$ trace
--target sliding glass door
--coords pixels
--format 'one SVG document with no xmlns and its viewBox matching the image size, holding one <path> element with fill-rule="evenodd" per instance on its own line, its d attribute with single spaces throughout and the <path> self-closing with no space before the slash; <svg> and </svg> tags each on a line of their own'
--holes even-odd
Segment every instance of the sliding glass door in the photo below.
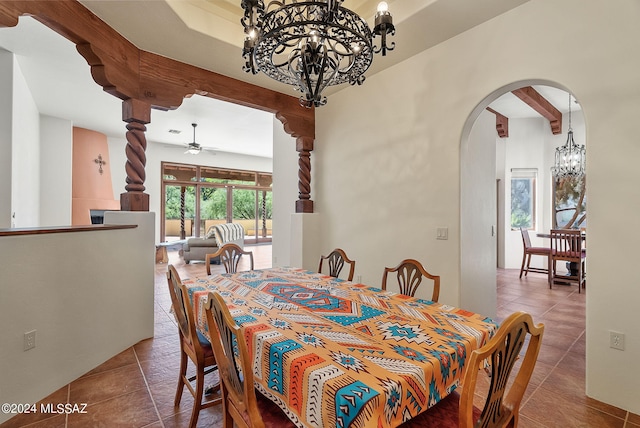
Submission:
<svg viewBox="0 0 640 428">
<path fill-rule="evenodd" d="M 212 225 L 231 222 L 241 224 L 245 232 L 245 243 L 249 244 L 253 243 L 270 242 L 272 237 L 271 213 L 272 209 L 271 173 L 225 169 L 199 166 L 168 163 L 162 163 L 163 177 L 163 208 L 164 215 L 161 221 L 162 240 L 172 240 L 183 239 L 193 236 L 204 237 Z"/>
</svg>

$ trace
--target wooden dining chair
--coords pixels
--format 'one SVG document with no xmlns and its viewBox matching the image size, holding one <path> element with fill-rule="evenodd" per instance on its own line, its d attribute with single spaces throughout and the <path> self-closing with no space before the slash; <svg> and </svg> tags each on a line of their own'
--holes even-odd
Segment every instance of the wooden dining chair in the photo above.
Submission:
<svg viewBox="0 0 640 428">
<path fill-rule="evenodd" d="M 493 428 L 518 427 L 520 405 L 534 369 L 540 349 L 544 330 L 544 324 L 535 325 L 530 314 L 523 312 L 515 312 L 505 319 L 494 336 L 482 347 L 472 352 L 465 366 L 461 393 L 454 391 L 431 408 L 399 427 L 402 428 L 470 428 L 474 427 Z M 478 397 L 480 389 L 487 390 L 486 395 L 482 396 L 483 408 L 474 406 L 474 396 Z M 487 388 L 478 388 L 478 375 L 483 376 L 483 381 L 488 384 Z M 482 369 L 485 359 L 490 365 L 486 371 Z M 487 373 L 491 374 L 486 380 Z M 527 349 L 522 352 L 523 346 Z"/>
<path fill-rule="evenodd" d="M 236 273 L 240 259 L 244 255 L 248 255 L 250 259 L 250 270 L 254 270 L 254 260 L 252 251 L 244 251 L 239 245 L 232 243 L 226 243 L 213 254 L 206 254 L 205 261 L 207 274 L 211 276 L 211 262 L 219 257 L 220 263 L 224 266 L 226 273 Z"/>
<path fill-rule="evenodd" d="M 345 263 L 350 265 L 349 273 L 347 277 L 347 281 L 352 281 L 354 275 L 356 262 L 348 258 L 345 252 L 341 248 L 336 248 L 328 256 L 321 256 L 318 269 L 318 273 L 322 273 L 323 263 L 326 259 L 328 267 L 328 274 L 332 277 L 338 278 L 345 264 Z"/>
<path fill-rule="evenodd" d="M 546 258 L 548 268 L 551 264 L 551 247 L 532 247 L 528 231 L 525 227 L 520 227 L 521 234 L 523 242 L 523 258 L 519 277 L 522 278 L 523 271 L 526 277 L 529 271 L 533 272 L 542 273 L 549 275 L 549 269 L 533 267 L 530 267 L 531 257 L 535 255 L 538 256 L 542 256 Z"/>
<path fill-rule="evenodd" d="M 234 424 L 242 428 L 291 428 L 295 426 L 277 405 L 255 391 L 254 386 L 254 377 L 243 329 L 236 324 L 225 302 L 219 294 L 210 292 L 205 306 L 205 310 L 213 351 L 220 367 L 221 389 L 224 402 L 223 407 L 223 428 L 233 428 Z"/>
<path fill-rule="evenodd" d="M 167 277 L 174 315 L 179 328 L 181 361 L 177 388 L 174 403 L 175 407 L 179 406 L 185 385 L 194 398 L 194 402 L 188 427 L 192 428 L 196 426 L 199 415 L 201 409 L 220 404 L 222 400 L 221 396 L 203 402 L 203 395 L 205 387 L 205 375 L 218 369 L 211 345 L 203 335 L 197 331 L 193 312 L 186 289 L 173 265 L 168 265 Z M 187 367 L 189 359 L 195 367 L 196 372 L 195 376 L 187 377 Z M 212 393 L 219 389 L 219 383 L 210 389 Z M 195 387 L 191 384 L 195 379 Z"/>
<path fill-rule="evenodd" d="M 413 297 L 418 287 L 421 283 L 424 277 L 433 281 L 433 290 L 431 299 L 434 303 L 438 301 L 440 290 L 440 276 L 433 275 L 426 271 L 422 264 L 418 261 L 413 259 L 405 259 L 400 264 L 393 268 L 385 267 L 382 280 L 382 290 L 387 290 L 387 278 L 389 273 L 396 272 L 400 291 L 401 294 Z"/>
<path fill-rule="evenodd" d="M 553 229 L 551 232 L 551 258 L 550 289 L 553 284 L 558 284 L 577 283 L 579 293 L 585 285 L 586 275 L 585 263 L 586 265 L 586 251 L 583 247 L 583 234 L 580 230 L 568 229 Z M 568 274 L 558 272 L 557 265 L 558 261 L 572 264 L 573 269 L 570 268 Z"/>
</svg>

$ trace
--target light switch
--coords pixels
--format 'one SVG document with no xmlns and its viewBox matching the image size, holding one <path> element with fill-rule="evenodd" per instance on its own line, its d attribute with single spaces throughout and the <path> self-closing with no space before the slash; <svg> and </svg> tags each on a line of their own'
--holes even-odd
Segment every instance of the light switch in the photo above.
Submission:
<svg viewBox="0 0 640 428">
<path fill-rule="evenodd" d="M 447 240 L 448 238 L 448 228 L 446 227 L 438 227 L 437 230 L 437 239 L 440 240 Z"/>
</svg>

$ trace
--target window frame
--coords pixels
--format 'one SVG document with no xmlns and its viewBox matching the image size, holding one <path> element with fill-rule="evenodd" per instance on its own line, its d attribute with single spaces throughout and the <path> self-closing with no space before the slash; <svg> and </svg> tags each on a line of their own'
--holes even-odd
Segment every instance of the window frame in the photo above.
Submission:
<svg viewBox="0 0 640 428">
<path fill-rule="evenodd" d="M 538 190 L 537 186 L 538 172 L 538 168 L 512 168 L 510 180 L 511 188 L 510 214 L 509 216 L 510 227 L 512 231 L 521 229 L 519 227 L 524 227 L 528 230 L 537 230 L 537 210 Z M 531 219 L 528 224 L 523 224 L 519 223 L 514 225 L 514 187 L 515 181 L 521 181 L 524 180 L 528 181 L 529 194 L 529 200 L 527 204 Z"/>
</svg>

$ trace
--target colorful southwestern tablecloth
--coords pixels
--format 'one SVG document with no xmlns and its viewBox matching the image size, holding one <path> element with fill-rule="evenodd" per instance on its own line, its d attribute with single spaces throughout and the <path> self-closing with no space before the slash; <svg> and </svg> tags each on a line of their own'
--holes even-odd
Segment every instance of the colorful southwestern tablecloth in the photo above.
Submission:
<svg viewBox="0 0 640 428">
<path fill-rule="evenodd" d="M 224 297 L 236 322 L 243 327 L 253 365 L 257 390 L 280 406 L 298 427 L 395 427 L 432 406 L 458 386 L 470 352 L 485 343 L 496 332 L 497 326 L 491 319 L 454 307 L 415 298 L 294 268 L 274 268 L 185 280 L 200 329 L 208 337 L 204 305 L 209 291 L 217 291 Z"/>
</svg>

